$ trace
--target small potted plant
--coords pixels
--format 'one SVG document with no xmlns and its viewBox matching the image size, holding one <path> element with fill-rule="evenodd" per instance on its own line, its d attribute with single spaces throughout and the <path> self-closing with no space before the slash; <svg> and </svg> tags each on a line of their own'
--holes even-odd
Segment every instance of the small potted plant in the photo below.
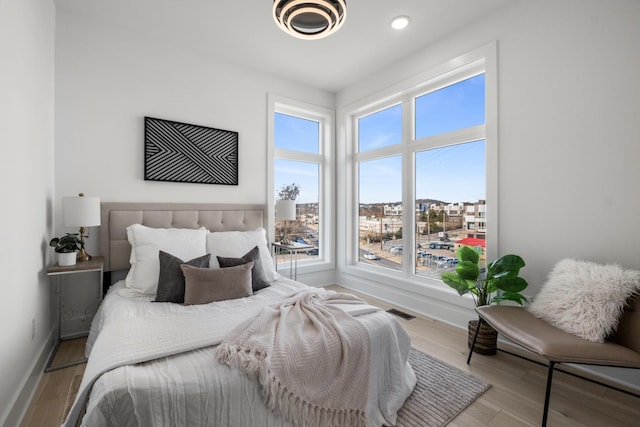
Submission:
<svg viewBox="0 0 640 427">
<path fill-rule="evenodd" d="M 445 272 L 441 274 L 443 282 L 453 288 L 461 295 L 468 293 L 472 294 L 476 306 L 488 305 L 502 301 L 512 301 L 521 305 L 528 299 L 520 293 L 528 286 L 528 282 L 523 278 L 519 276 L 520 269 L 525 266 L 525 262 L 520 256 L 512 254 L 504 255 L 491 263 L 483 270 L 480 265 L 482 251 L 481 247 L 472 248 L 468 246 L 461 246 L 456 253 L 460 262 L 456 265 L 455 272 Z M 497 347 L 497 332 L 487 324 L 483 323 L 473 352 L 484 354 L 495 354 Z M 469 344 L 470 344 L 478 324 L 478 320 L 471 320 L 469 324 Z"/>
<path fill-rule="evenodd" d="M 82 249 L 82 243 L 79 237 L 78 233 L 67 233 L 61 237 L 54 237 L 49 243 L 50 246 L 54 247 L 55 252 L 58 253 L 58 264 L 61 266 L 66 266 L 75 265 L 76 261 L 76 252 Z"/>
</svg>

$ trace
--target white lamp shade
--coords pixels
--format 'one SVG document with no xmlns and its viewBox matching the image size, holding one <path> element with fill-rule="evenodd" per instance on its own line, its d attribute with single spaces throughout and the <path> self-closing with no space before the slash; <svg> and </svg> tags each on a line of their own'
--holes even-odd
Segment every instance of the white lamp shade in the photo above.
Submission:
<svg viewBox="0 0 640 427">
<path fill-rule="evenodd" d="M 98 226 L 101 224 L 100 211 L 100 199 L 96 197 L 77 196 L 79 197 L 63 197 L 62 200 L 63 204 L 62 209 L 64 226 L 74 226 L 83 227 Z"/>
<path fill-rule="evenodd" d="M 296 220 L 296 204 L 295 200 L 276 200 L 276 220 Z"/>
</svg>

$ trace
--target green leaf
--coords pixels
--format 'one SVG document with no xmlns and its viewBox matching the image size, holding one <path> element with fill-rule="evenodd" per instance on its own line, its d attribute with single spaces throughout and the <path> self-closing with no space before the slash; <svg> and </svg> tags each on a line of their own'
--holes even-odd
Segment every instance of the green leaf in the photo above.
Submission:
<svg viewBox="0 0 640 427">
<path fill-rule="evenodd" d="M 480 274 L 480 270 L 477 264 L 470 261 L 462 261 L 456 265 L 455 269 L 456 273 L 461 279 L 474 281 L 474 282 L 478 280 Z"/>
<path fill-rule="evenodd" d="M 501 257 L 497 259 L 489 266 L 496 274 L 500 273 L 504 271 L 518 271 L 525 266 L 525 262 L 520 256 L 512 254 L 508 254 Z"/>
<path fill-rule="evenodd" d="M 457 291 L 460 296 L 468 292 L 469 292 L 469 288 L 468 284 L 465 280 L 460 278 L 456 273 L 449 272 L 441 273 L 441 277 L 444 283 L 451 287 Z"/>
<path fill-rule="evenodd" d="M 515 293 L 520 292 L 529 286 L 527 281 L 521 277 L 507 277 L 496 281 L 496 286 L 500 289 L 506 292 L 511 292 Z"/>
<path fill-rule="evenodd" d="M 528 301 L 526 297 L 518 293 L 510 292 L 505 292 L 493 298 L 494 303 L 495 302 L 504 301 L 508 300 L 513 301 L 521 305 L 524 303 L 522 302 Z"/>
<path fill-rule="evenodd" d="M 457 252 L 457 256 L 459 260 L 463 262 L 466 261 L 470 262 L 474 264 L 477 264 L 479 260 L 479 255 L 477 251 L 472 248 L 468 246 L 461 246 Z"/>
<path fill-rule="evenodd" d="M 497 259 L 487 267 L 487 278 L 517 277 L 519 273 L 519 270 L 525 266 L 525 262 L 520 256 L 512 254 L 507 254 Z"/>
<path fill-rule="evenodd" d="M 482 283 L 484 291 L 488 294 L 490 294 L 494 293 L 499 289 L 497 285 L 497 283 L 495 279 L 487 279 L 482 282 Z"/>
</svg>

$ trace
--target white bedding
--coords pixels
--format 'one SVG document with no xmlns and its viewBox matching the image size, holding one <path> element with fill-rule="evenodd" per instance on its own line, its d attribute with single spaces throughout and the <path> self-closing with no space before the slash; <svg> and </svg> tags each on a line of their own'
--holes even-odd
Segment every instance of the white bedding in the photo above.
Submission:
<svg viewBox="0 0 640 427">
<path fill-rule="evenodd" d="M 122 284 L 112 286 L 93 322 L 87 345 L 88 366 L 81 388 L 92 383 L 91 372 L 99 372 L 101 368 L 95 368 L 106 359 L 106 366 L 119 360 L 120 354 L 140 354 L 140 360 L 144 360 L 145 348 L 154 348 L 160 358 L 136 364 L 117 367 L 99 376 L 93 385 L 82 424 L 86 426 L 207 426 L 250 427 L 291 426 L 291 424 L 277 417 L 263 404 L 258 383 L 240 372 L 216 361 L 215 346 L 228 333 L 228 329 L 242 320 L 256 315 L 262 307 L 306 286 L 281 277 L 270 287 L 262 290 L 252 297 L 196 306 L 185 306 L 168 303 L 151 303 L 152 297 L 129 298 L 120 296 L 117 291 Z M 388 313 L 366 309 L 356 314 L 369 333 L 371 344 L 371 360 L 367 411 L 368 425 L 377 426 L 395 423 L 395 414 L 415 386 L 415 375 L 406 360 L 410 347 L 409 337 L 399 323 Z M 117 333 L 101 333 L 121 329 L 123 336 L 135 337 L 127 332 L 137 324 L 155 325 L 152 333 L 142 338 L 135 349 L 128 348 L 134 344 L 117 343 Z M 195 339 L 175 335 L 185 325 L 192 329 L 200 329 L 206 336 Z M 192 351 L 171 355 L 177 349 L 188 349 Z M 82 401 L 80 392 L 80 400 L 72 411 L 80 410 Z M 207 346 L 194 350 L 186 347 L 200 345 Z M 179 324 L 186 318 L 192 319 L 184 325 Z M 75 425 L 71 416 L 66 425 Z"/>
</svg>

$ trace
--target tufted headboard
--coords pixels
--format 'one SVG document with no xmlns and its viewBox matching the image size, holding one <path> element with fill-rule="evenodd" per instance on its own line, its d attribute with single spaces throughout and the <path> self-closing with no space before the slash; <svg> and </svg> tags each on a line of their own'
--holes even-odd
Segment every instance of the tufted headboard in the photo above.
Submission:
<svg viewBox="0 0 640 427">
<path fill-rule="evenodd" d="M 129 261 L 131 248 L 127 238 L 126 227 L 133 224 L 139 224 L 155 228 L 189 228 L 193 229 L 204 227 L 211 231 L 242 231 L 253 230 L 264 225 L 265 206 L 257 204 L 204 204 L 188 203 L 184 204 L 174 203 L 101 203 L 100 253 L 104 258 L 104 271 L 107 272 L 130 269 Z"/>
</svg>

